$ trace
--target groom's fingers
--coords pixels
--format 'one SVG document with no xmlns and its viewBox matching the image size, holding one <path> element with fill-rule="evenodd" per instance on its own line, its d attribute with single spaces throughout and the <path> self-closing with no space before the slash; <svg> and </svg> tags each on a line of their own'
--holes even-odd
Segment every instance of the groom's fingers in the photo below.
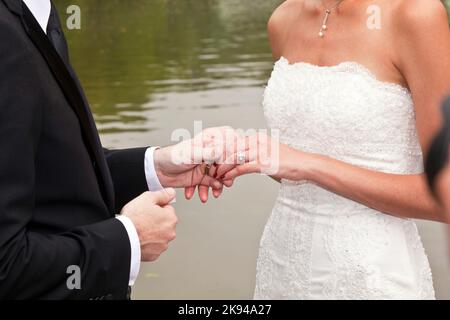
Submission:
<svg viewBox="0 0 450 320">
<path fill-rule="evenodd" d="M 205 176 L 202 181 L 200 186 L 198 188 L 199 195 L 202 202 L 206 203 L 208 201 L 209 195 L 209 188 L 211 188 L 213 192 L 213 196 L 216 198 L 220 197 L 223 191 L 223 183 L 209 176 Z"/>
<path fill-rule="evenodd" d="M 185 197 L 187 200 L 191 200 L 193 197 L 195 193 L 196 188 L 194 185 L 193 187 L 189 187 L 185 188 Z"/>
<path fill-rule="evenodd" d="M 220 197 L 223 192 L 223 188 L 218 190 L 213 190 L 213 195 L 216 199 Z"/>
<path fill-rule="evenodd" d="M 171 188 L 170 188 L 165 189 L 160 191 L 148 193 L 156 205 L 163 206 L 167 205 L 168 204 L 175 199 L 176 195 L 176 194 L 175 190 Z"/>
<path fill-rule="evenodd" d="M 207 186 L 202 185 L 198 187 L 198 192 L 200 199 L 203 203 L 206 203 L 208 201 L 209 195 L 209 187 Z"/>
<path fill-rule="evenodd" d="M 221 188 L 217 189 L 213 189 L 213 195 L 216 199 L 220 197 L 222 194 L 224 189 L 224 185 L 222 184 Z"/>
</svg>

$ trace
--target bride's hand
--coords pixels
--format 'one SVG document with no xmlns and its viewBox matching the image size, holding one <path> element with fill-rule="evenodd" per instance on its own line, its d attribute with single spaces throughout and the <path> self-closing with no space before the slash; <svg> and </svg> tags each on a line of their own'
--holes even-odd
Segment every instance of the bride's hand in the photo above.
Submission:
<svg viewBox="0 0 450 320">
<path fill-rule="evenodd" d="M 276 139 L 260 133 L 249 137 L 240 138 L 235 147 L 235 151 L 225 164 L 219 166 L 217 170 L 216 177 L 222 181 L 233 181 L 239 176 L 256 173 L 267 175 L 277 180 L 285 179 L 289 180 L 298 181 L 303 180 L 305 176 L 302 163 L 306 158 L 306 154 L 291 148 L 281 143 Z"/>
</svg>

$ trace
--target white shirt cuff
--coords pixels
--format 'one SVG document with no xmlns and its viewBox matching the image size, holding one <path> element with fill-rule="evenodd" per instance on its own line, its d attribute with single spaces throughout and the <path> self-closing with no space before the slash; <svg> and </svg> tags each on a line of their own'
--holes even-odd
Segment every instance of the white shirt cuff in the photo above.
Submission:
<svg viewBox="0 0 450 320">
<path fill-rule="evenodd" d="M 164 188 L 161 184 L 158 177 L 155 169 L 154 160 L 154 152 L 160 147 L 150 147 L 152 148 L 148 148 L 145 154 L 144 166 L 146 179 L 149 191 L 151 192 L 155 192 L 159 191 L 164 190 Z"/>
<path fill-rule="evenodd" d="M 134 285 L 139 273 L 141 260 L 141 250 L 139 238 L 135 227 L 132 221 L 128 217 L 122 216 L 118 216 L 117 219 L 122 222 L 127 232 L 130 241 L 131 251 L 131 261 L 130 268 L 129 287 Z"/>
</svg>

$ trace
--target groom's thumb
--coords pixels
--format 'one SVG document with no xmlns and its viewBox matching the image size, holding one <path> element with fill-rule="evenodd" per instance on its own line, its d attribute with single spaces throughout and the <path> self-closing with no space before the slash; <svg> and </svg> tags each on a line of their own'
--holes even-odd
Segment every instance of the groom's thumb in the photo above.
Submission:
<svg viewBox="0 0 450 320">
<path fill-rule="evenodd" d="M 164 206 L 170 203 L 175 199 L 176 195 L 176 194 L 175 190 L 171 188 L 167 188 L 167 189 L 152 193 L 155 204 L 160 206 Z"/>
</svg>

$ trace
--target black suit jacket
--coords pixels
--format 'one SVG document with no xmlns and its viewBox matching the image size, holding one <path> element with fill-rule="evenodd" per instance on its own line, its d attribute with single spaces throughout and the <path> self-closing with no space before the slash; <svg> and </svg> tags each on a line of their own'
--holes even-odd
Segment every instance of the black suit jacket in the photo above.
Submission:
<svg viewBox="0 0 450 320">
<path fill-rule="evenodd" d="M 66 45 L 57 51 L 21 0 L 0 0 L 0 299 L 123 299 L 127 298 L 131 255 L 130 243 L 124 226 L 114 217 L 126 203 L 147 189 L 144 170 L 144 160 L 145 148 L 111 151 L 103 149 L 90 111 L 80 85 L 70 65 Z M 81 290 L 70 290 L 67 285 L 69 266 L 80 266 L 81 274 Z"/>
</svg>

